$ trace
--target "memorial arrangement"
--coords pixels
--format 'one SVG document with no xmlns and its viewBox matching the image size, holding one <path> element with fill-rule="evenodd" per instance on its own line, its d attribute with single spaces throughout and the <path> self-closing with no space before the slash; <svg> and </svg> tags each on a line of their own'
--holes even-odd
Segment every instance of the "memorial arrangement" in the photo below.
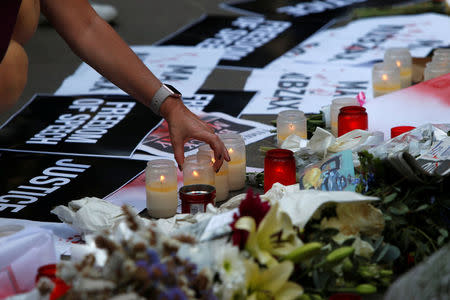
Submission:
<svg viewBox="0 0 450 300">
<path fill-rule="evenodd" d="M 421 24 L 429 29 L 450 25 L 449 15 L 428 14 L 361 19 L 342 27 L 325 30 L 327 21 L 364 1 L 341 1 L 338 6 L 318 5 L 315 10 L 299 1 L 296 5 L 279 0 L 269 7 L 251 0 L 222 6 L 228 9 L 247 10 L 264 14 L 235 17 L 207 16 L 154 46 L 132 47 L 149 67 L 158 56 L 157 76 L 178 82 L 175 75 L 185 74 L 181 81 L 189 92 L 183 101 L 203 120 L 212 126 L 227 148 L 231 161 L 225 162 L 217 173 L 213 171 L 214 156 L 211 147 L 196 140 L 185 144 L 185 161 L 181 171 L 176 168 L 166 122 L 147 110 L 84 64 L 52 95 L 38 95 L 0 128 L 0 167 L 12 171 L 0 177 L 5 184 L 0 187 L 0 297 L 23 293 L 22 299 L 293 299 L 360 299 L 373 294 L 385 299 L 443 299 L 450 296 L 449 234 L 450 220 L 450 53 L 450 36 L 437 29 L 434 35 L 416 28 Z M 215 65 L 252 70 L 243 91 L 197 90 Z M 273 115 L 271 125 L 243 119 L 242 115 Z M 418 69 L 414 59 L 434 50 L 425 67 Z M 249 156 L 262 156 L 264 163 L 258 168 L 248 165 Z M 268 142 L 253 153 L 248 147 L 260 140 Z M 326 49 L 330 38 L 340 44 L 334 49 Z M 311 33 L 300 30 L 308 22 Z M 123 132 L 131 133 L 118 142 Z"/>
</svg>

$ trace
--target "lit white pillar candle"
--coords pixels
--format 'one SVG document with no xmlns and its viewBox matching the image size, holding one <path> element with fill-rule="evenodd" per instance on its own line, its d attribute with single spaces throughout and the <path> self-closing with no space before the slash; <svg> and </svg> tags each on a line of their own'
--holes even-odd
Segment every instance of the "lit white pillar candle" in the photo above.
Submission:
<svg viewBox="0 0 450 300">
<path fill-rule="evenodd" d="M 228 181 L 230 190 L 234 191 L 242 189 L 245 187 L 246 177 L 246 156 L 245 143 L 243 138 L 238 134 L 219 134 L 219 136 L 225 145 L 228 151 L 231 160 L 228 163 Z"/>
<path fill-rule="evenodd" d="M 336 137 L 338 134 L 338 118 L 339 112 L 342 107 L 349 106 L 359 106 L 359 103 L 356 98 L 347 97 L 343 97 L 341 98 L 337 98 L 332 100 L 332 103 L 330 107 L 331 130 L 331 131 Z"/>
<path fill-rule="evenodd" d="M 210 162 L 210 160 L 204 157 L 197 157 L 197 155 L 191 155 L 186 157 L 183 165 L 183 181 L 184 185 L 201 184 L 205 184 L 214 186 L 215 180 L 214 170 Z"/>
<path fill-rule="evenodd" d="M 215 183 L 214 185 L 216 189 L 216 201 L 223 201 L 228 199 L 229 192 L 228 173 L 228 162 L 224 161 L 219 171 L 220 172 L 215 173 Z M 205 145 L 200 146 L 198 150 L 197 156 L 204 156 L 211 160 L 211 163 L 214 164 L 215 160 L 213 151 L 208 144 L 203 144 Z"/>
<path fill-rule="evenodd" d="M 299 110 L 287 110 L 279 113 L 277 119 L 277 136 L 278 146 L 280 146 L 287 137 L 293 134 L 305 139 L 307 138 L 307 121 L 305 116 L 303 112 Z"/>
<path fill-rule="evenodd" d="M 378 63 L 374 65 L 372 71 L 372 80 L 374 97 L 382 96 L 383 95 L 401 89 L 400 74 L 399 70 L 396 65 L 387 63 Z"/>
<path fill-rule="evenodd" d="M 157 160 L 149 161 L 146 170 L 146 199 L 148 212 L 151 217 L 162 218 L 172 217 L 176 212 L 178 202 L 177 189 L 177 178 L 176 169 L 173 161 L 164 159 L 159 159 Z"/>
<path fill-rule="evenodd" d="M 412 58 L 408 48 L 390 48 L 385 51 L 384 57 L 384 61 L 390 64 L 394 64 L 398 67 L 400 72 L 400 76 L 401 88 L 405 88 L 410 86 L 412 81 Z"/>
</svg>

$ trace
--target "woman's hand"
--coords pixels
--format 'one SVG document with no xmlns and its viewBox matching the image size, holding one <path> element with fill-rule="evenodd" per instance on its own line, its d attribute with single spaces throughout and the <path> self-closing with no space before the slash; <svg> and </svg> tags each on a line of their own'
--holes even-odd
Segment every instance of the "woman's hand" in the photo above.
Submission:
<svg viewBox="0 0 450 300">
<path fill-rule="evenodd" d="M 214 152 L 215 161 L 214 168 L 216 172 L 220 169 L 224 159 L 229 162 L 230 160 L 227 149 L 221 140 L 214 132 L 213 128 L 208 125 L 186 107 L 180 99 L 169 96 L 163 103 L 160 108 L 160 113 L 165 119 L 168 122 L 171 142 L 174 150 L 174 155 L 180 169 L 181 169 L 184 162 L 184 144 L 191 139 L 196 139 L 209 144 Z"/>
</svg>

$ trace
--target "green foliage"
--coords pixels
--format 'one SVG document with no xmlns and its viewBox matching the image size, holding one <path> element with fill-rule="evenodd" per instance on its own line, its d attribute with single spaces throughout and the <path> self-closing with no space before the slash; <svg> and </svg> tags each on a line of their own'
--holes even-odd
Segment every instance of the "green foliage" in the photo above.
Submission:
<svg viewBox="0 0 450 300">
<path fill-rule="evenodd" d="M 361 166 L 358 171 L 363 180 L 362 184 L 368 183 L 366 195 L 379 196 L 382 200 L 373 204 L 381 209 L 385 217 L 384 241 L 397 246 L 400 252 L 400 259 L 396 266 L 396 273 L 402 273 L 434 252 L 449 241 L 448 231 L 450 194 L 449 189 L 449 177 L 441 178 L 434 176 L 422 176 L 423 184 L 409 182 L 393 169 L 391 165 L 386 161 L 374 158 L 368 152 L 361 152 L 360 156 Z M 389 255 L 395 254 L 396 250 L 386 250 Z"/>
</svg>

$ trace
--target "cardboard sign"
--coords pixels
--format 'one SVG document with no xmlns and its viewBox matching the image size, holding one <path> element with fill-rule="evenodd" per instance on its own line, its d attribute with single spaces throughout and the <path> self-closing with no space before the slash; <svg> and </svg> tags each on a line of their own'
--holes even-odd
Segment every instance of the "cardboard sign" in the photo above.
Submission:
<svg viewBox="0 0 450 300">
<path fill-rule="evenodd" d="M 185 96 L 190 97 L 199 89 L 216 65 L 223 53 L 224 49 L 204 49 L 193 47 L 170 47 L 148 46 L 131 46 L 132 49 L 143 62 L 152 72 L 156 76 L 163 82 L 174 86 Z M 113 84 L 84 62 L 74 74 L 65 79 L 63 83 L 54 94 L 60 95 L 83 94 L 117 94 L 126 95 L 126 93 Z"/>
<path fill-rule="evenodd" d="M 296 64 L 296 68 L 282 69 L 258 70 L 254 70 L 248 78 L 245 87 L 246 90 L 257 90 L 258 93 L 247 106 L 241 114 L 277 114 L 282 111 L 294 109 L 303 111 L 307 113 L 316 113 L 320 112 L 322 106 L 329 105 L 334 98 L 345 97 L 356 97 L 361 91 L 368 95 L 372 95 L 371 72 L 370 68 L 341 67 L 337 66 L 322 64 Z"/>
<path fill-rule="evenodd" d="M 413 57 L 426 57 L 432 49 L 450 45 L 450 35 L 447 30 L 450 26 L 450 17 L 438 14 L 427 13 L 419 15 L 398 16 L 370 18 L 353 21 L 344 27 L 323 31 L 305 41 L 278 59 L 272 62 L 269 67 L 283 68 L 289 66 L 294 66 L 299 63 L 329 63 L 341 65 L 366 65 L 371 66 L 372 62 L 383 60 L 384 54 L 388 48 L 401 47 L 408 48 Z"/>
<path fill-rule="evenodd" d="M 329 20 L 320 20 L 304 22 L 294 22 L 278 20 L 270 20 L 260 16 L 256 17 L 243 16 L 239 17 L 217 16 L 207 16 L 173 35 L 159 42 L 159 44 L 164 45 L 196 46 L 197 48 L 212 49 L 226 49 L 218 64 L 223 67 L 246 68 L 262 68 L 327 24 Z"/>
<path fill-rule="evenodd" d="M 146 107 L 128 96 L 61 96 L 37 95 L 16 114 L 0 128 L 0 149 L 50 153 L 61 153 L 125 158 L 130 157 L 139 143 L 160 121 L 161 117 L 155 115 Z"/>
<path fill-rule="evenodd" d="M 49 155 L 32 153 L 0 152 L 0 183 L 0 217 L 49 222 L 58 222 L 57 217 L 49 212 L 57 205 L 67 205 L 68 202 L 85 197 L 94 197 L 103 198 L 118 189 L 145 169 L 146 163 L 141 161 L 95 157 L 87 157 L 63 155 Z"/>
<path fill-rule="evenodd" d="M 364 7 L 377 5 L 388 6 L 406 1 L 402 0 L 323 0 L 306 0 L 301 1 L 297 0 L 240 0 L 229 3 L 220 4 L 222 8 L 242 13 L 253 14 L 259 14 L 271 17 L 272 18 L 280 18 L 284 19 L 293 18 L 313 18 L 317 19 L 326 17 L 331 18 L 347 13 L 353 8 L 364 6 Z"/>
</svg>

